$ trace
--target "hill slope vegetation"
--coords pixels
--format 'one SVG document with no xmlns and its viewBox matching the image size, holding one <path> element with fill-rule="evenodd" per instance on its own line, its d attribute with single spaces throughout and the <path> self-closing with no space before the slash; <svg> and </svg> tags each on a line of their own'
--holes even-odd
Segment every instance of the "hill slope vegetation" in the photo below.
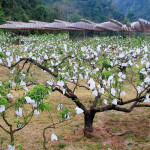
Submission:
<svg viewBox="0 0 150 150">
<path fill-rule="evenodd" d="M 55 19 L 60 19 L 74 22 L 78 21 L 82 18 L 97 22 L 102 22 L 108 20 L 108 18 L 112 18 L 116 19 L 120 21 L 124 20 L 124 15 L 118 11 L 116 7 L 112 2 L 111 0 L 0 0 L 0 4 L 2 7 L 2 9 L 0 9 L 0 12 L 4 14 L 3 18 L 7 20 L 21 21 L 28 22 L 30 18 L 31 19 L 39 20 L 43 21 L 47 21 L 51 22 Z"/>
<path fill-rule="evenodd" d="M 131 13 L 134 13 L 135 19 L 140 18 L 141 18 L 145 19 L 150 20 L 149 12 L 150 10 L 150 0 L 126 0 L 122 1 L 124 0 L 113 0 L 113 1 L 118 7 L 120 11 L 126 15 L 131 15 Z"/>
</svg>

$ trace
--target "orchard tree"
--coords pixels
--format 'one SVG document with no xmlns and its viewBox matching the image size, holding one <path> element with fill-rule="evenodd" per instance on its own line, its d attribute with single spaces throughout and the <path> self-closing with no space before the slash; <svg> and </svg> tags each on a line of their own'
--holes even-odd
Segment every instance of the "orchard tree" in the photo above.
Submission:
<svg viewBox="0 0 150 150">
<path fill-rule="evenodd" d="M 20 37 L 20 41 L 24 41 L 24 44 L 17 47 L 8 46 L 5 41 L 9 39 L 5 37 L 0 50 L 0 65 L 11 70 L 19 67 L 18 71 L 26 73 L 33 72 L 32 66 L 34 66 L 41 69 L 49 74 L 49 80 L 45 80 L 45 85 L 51 88 L 53 92 L 58 91 L 75 103 L 76 107 L 75 109 L 77 114 L 84 113 L 84 134 L 90 137 L 93 130 L 93 121 L 96 114 L 105 111 L 114 110 L 129 113 L 136 107 L 149 107 L 150 100 L 149 96 L 150 88 L 150 46 L 149 41 L 145 41 L 141 39 L 128 38 L 124 39 L 120 37 L 111 37 L 99 38 L 97 37 L 87 40 L 78 41 L 74 42 L 69 39 L 68 35 L 60 35 L 54 36 L 55 35 L 34 36 L 36 35 L 28 37 Z M 79 98 L 75 91 L 80 88 L 83 88 L 91 93 L 96 98 L 91 98 L 90 103 L 86 103 Z M 127 99 L 128 92 L 132 87 L 134 91 L 131 99 Z"/>
<path fill-rule="evenodd" d="M 14 150 L 15 148 L 14 143 L 15 145 L 15 141 L 14 134 L 19 131 L 26 127 L 33 117 L 33 115 L 39 115 L 41 109 L 42 112 L 44 109 L 49 110 L 49 104 L 46 102 L 45 101 L 46 95 L 48 95 L 50 89 L 45 86 L 44 84 L 36 85 L 35 85 L 33 89 L 27 92 L 21 97 L 15 97 L 15 100 L 12 94 L 8 93 L 10 87 L 15 86 L 17 87 L 17 90 L 24 88 L 27 90 L 27 88 L 25 82 L 21 81 L 20 85 L 16 85 L 15 83 L 10 81 L 11 82 L 3 82 L 5 83 L 0 82 L 0 115 L 2 118 L 5 124 L 5 126 L 1 124 L 0 123 L 0 128 L 10 135 L 10 140 L 8 148 L 8 150 Z M 11 121 L 7 119 L 9 115 L 11 117 Z M 11 113 L 15 111 L 15 115 Z"/>
</svg>

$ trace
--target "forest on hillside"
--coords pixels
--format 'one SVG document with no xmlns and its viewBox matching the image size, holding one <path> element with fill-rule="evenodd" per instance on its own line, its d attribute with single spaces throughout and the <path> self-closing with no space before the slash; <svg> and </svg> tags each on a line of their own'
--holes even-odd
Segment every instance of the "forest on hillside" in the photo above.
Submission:
<svg viewBox="0 0 150 150">
<path fill-rule="evenodd" d="M 124 15 L 118 11 L 116 6 L 109 0 L 0 0 L 0 14 L 1 21 L 3 24 L 4 20 L 7 20 L 21 21 L 28 22 L 30 18 L 31 19 L 32 19 L 51 22 L 55 19 L 60 19 L 68 21 L 73 21 L 71 22 L 79 21 L 81 18 L 88 19 L 95 22 L 102 22 L 108 20 L 109 18 L 113 18 L 123 22 L 124 18 Z"/>
<path fill-rule="evenodd" d="M 79 19 L 83 18 L 96 22 L 102 22 L 108 20 L 109 18 L 113 18 L 122 21 L 124 20 L 124 15 L 122 14 L 118 11 L 116 6 L 114 5 L 113 4 L 111 0 L 44 0 L 44 4 L 47 5 L 52 6 L 57 10 L 59 18 L 70 21 L 74 22 L 79 20 Z"/>
<path fill-rule="evenodd" d="M 87 19 L 96 22 L 102 22 L 106 21 L 110 18 L 111 18 L 115 19 L 124 23 L 131 22 L 135 21 L 138 17 L 146 19 L 150 19 L 148 12 L 150 9 L 150 0 L 132 0 L 134 1 L 126 0 L 125 1 L 119 0 L 0 0 L 0 24 L 2 24 L 6 22 L 6 20 L 29 22 L 30 19 L 43 21 L 52 22 L 56 19 L 66 20 L 67 21 L 74 22 L 78 21 L 82 18 L 83 19 Z"/>
<path fill-rule="evenodd" d="M 150 8 L 150 0 L 123 0 L 125 1 L 121 0 L 113 0 L 116 5 L 117 5 L 119 10 L 124 14 L 127 16 L 131 17 L 132 15 L 133 20 L 140 18 L 141 18 L 145 19 L 150 20 L 150 14 L 149 16 Z"/>
</svg>

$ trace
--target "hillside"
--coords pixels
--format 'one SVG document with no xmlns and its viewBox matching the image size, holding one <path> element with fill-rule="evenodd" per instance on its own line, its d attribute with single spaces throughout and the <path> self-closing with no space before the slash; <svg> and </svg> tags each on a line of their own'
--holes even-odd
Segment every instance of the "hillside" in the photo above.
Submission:
<svg viewBox="0 0 150 150">
<path fill-rule="evenodd" d="M 120 21 L 124 20 L 124 15 L 117 10 L 116 5 L 115 7 L 111 0 L 54 0 L 4 0 L 0 0 L 0 7 L 3 7 L 0 9 L 0 13 L 2 13 L 3 18 L 7 20 L 21 21 L 28 22 L 30 18 L 31 19 L 39 20 L 43 21 L 47 21 L 51 22 L 55 19 L 61 19 L 63 20 L 75 22 L 80 20 L 81 18 L 88 19 L 95 22 L 102 22 L 108 20 L 109 18 L 113 18 L 118 20 Z"/>
<path fill-rule="evenodd" d="M 55 20 L 53 19 L 59 19 L 74 22 L 79 21 L 81 18 L 90 20 L 96 22 L 102 22 L 106 21 L 110 18 L 117 19 L 115 20 L 126 22 L 132 22 L 138 19 L 139 18 L 150 20 L 149 12 L 150 8 L 150 0 L 132 0 L 134 1 L 128 0 L 123 1 L 121 0 L 0 0 L 0 24 L 3 24 L 7 20 L 19 21 L 28 22 L 29 20 L 30 19 L 43 21 L 52 22 Z"/>
<path fill-rule="evenodd" d="M 2 8 L 2 10 L 5 16 L 6 20 L 22 21 L 27 22 L 28 22 L 31 17 L 32 17 L 32 13 L 34 9 L 35 8 L 39 5 L 43 3 L 42 2 L 41 0 L 0 0 L 0 4 Z"/>
<path fill-rule="evenodd" d="M 108 20 L 108 18 L 112 18 L 116 19 L 120 21 L 124 20 L 124 16 L 118 11 L 116 6 L 114 5 L 113 5 L 112 1 L 108 0 L 66 0 L 44 0 L 44 4 L 53 6 L 54 8 L 58 10 L 58 14 L 60 19 L 71 21 L 77 21 L 81 18 L 89 19 L 90 20 L 96 22 L 102 22 Z"/>
<path fill-rule="evenodd" d="M 150 0 L 126 0 L 122 1 L 124 0 L 113 0 L 113 2 L 117 5 L 119 10 L 126 15 L 128 15 L 128 13 L 134 13 L 135 17 L 135 19 L 141 18 L 145 19 L 150 20 L 150 14 L 149 16 L 150 8 Z"/>
</svg>

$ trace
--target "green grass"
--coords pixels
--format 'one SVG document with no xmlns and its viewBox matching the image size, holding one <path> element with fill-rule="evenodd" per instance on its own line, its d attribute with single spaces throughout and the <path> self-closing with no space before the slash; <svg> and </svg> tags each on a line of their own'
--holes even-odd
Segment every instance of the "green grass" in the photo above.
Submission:
<svg viewBox="0 0 150 150">
<path fill-rule="evenodd" d="M 63 149 L 68 145 L 65 143 L 60 143 L 53 148 L 55 149 L 57 150 L 58 149 Z"/>
</svg>

